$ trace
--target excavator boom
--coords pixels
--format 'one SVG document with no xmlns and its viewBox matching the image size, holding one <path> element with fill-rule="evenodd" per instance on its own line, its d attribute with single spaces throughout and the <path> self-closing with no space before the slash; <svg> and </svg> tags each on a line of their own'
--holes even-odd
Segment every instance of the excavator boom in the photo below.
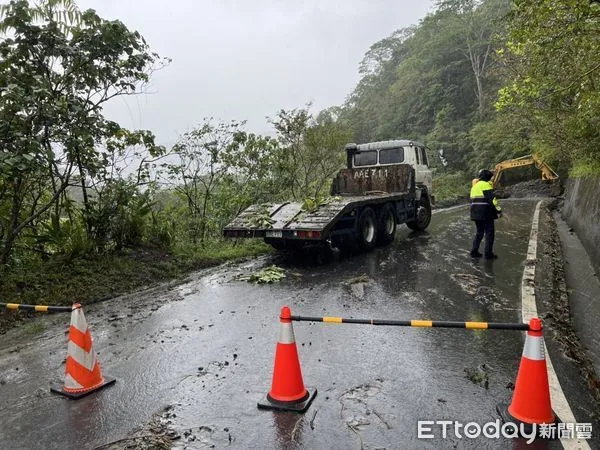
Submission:
<svg viewBox="0 0 600 450">
<path fill-rule="evenodd" d="M 554 181 L 559 178 L 558 174 L 536 154 L 528 155 L 518 158 L 503 161 L 497 164 L 494 169 L 494 174 L 491 181 L 494 187 L 499 187 L 499 180 L 500 182 L 502 172 L 512 168 L 533 165 L 541 171 L 541 176 L 542 180 Z"/>
</svg>

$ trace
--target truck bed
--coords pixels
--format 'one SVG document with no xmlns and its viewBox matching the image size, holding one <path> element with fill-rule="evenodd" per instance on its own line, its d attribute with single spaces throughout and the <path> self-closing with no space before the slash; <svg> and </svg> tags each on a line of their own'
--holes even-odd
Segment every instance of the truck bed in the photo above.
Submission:
<svg viewBox="0 0 600 450">
<path fill-rule="evenodd" d="M 321 206 L 314 212 L 303 211 L 301 202 L 288 202 L 266 205 L 253 205 L 246 209 L 224 228 L 224 237 L 294 237 L 294 231 L 305 231 L 318 232 L 315 238 L 323 238 L 339 218 L 345 215 L 353 209 L 367 204 L 372 205 L 395 201 L 405 198 L 409 192 L 389 194 L 385 193 L 362 196 L 345 196 Z M 267 211 L 272 225 L 268 227 L 252 223 L 253 219 L 259 216 L 264 217 Z"/>
<path fill-rule="evenodd" d="M 406 163 L 388 166 L 346 169 L 340 171 L 333 180 L 331 193 L 334 197 L 314 211 L 309 212 L 302 209 L 302 204 L 298 202 L 288 202 L 273 204 L 259 204 L 248 207 L 224 228 L 224 237 L 259 237 L 293 239 L 326 239 L 329 233 L 341 220 L 347 219 L 350 213 L 366 205 L 373 206 L 389 202 L 394 202 L 413 199 L 415 194 L 414 169 Z"/>
</svg>

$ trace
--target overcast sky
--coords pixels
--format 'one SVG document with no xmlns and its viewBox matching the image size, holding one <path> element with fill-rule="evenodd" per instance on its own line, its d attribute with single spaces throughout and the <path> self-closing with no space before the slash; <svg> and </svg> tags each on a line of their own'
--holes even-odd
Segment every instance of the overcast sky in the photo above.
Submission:
<svg viewBox="0 0 600 450">
<path fill-rule="evenodd" d="M 153 76 L 149 95 L 119 100 L 107 107 L 106 114 L 126 127 L 150 129 L 156 134 L 159 143 L 170 144 L 205 117 L 212 116 L 228 120 L 248 120 L 247 130 L 262 133 L 271 133 L 264 116 L 273 116 L 279 109 L 300 107 L 309 102 L 313 103 L 313 112 L 342 103 L 358 81 L 358 64 L 371 45 L 396 30 L 419 22 L 431 8 L 432 0 L 176 0 L 169 2 L 154 0 L 78 0 L 81 9 L 94 8 L 102 18 L 122 20 L 130 29 L 138 30 L 147 40 L 153 51 L 172 59 L 172 63 Z"/>
</svg>

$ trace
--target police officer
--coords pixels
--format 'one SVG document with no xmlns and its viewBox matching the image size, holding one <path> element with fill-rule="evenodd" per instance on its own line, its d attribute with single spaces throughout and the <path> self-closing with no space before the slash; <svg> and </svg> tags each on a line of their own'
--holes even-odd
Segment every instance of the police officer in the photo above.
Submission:
<svg viewBox="0 0 600 450">
<path fill-rule="evenodd" d="M 470 194 L 470 207 L 471 219 L 475 222 L 476 228 L 476 232 L 471 251 L 471 257 L 479 257 L 484 256 L 487 259 L 494 259 L 498 257 L 493 252 L 493 247 L 495 232 L 494 220 L 502 216 L 501 208 L 495 196 L 491 181 L 493 174 L 490 170 L 483 169 L 479 171 L 477 182 L 473 184 Z M 479 248 L 485 234 L 485 247 L 483 255 L 479 252 Z"/>
</svg>

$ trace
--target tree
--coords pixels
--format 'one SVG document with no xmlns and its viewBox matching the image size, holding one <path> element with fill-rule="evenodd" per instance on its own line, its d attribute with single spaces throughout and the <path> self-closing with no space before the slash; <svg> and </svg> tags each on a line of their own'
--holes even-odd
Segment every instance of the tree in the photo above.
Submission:
<svg viewBox="0 0 600 450">
<path fill-rule="evenodd" d="M 183 135 L 172 149 L 172 155 L 177 161 L 163 164 L 164 169 L 163 180 L 170 184 L 185 200 L 190 218 L 190 234 L 194 243 L 204 243 L 206 238 L 211 218 L 210 213 L 213 206 L 212 198 L 221 181 L 225 178 L 229 170 L 231 159 L 226 156 L 241 144 L 243 123 L 232 121 L 227 123 L 222 121 L 215 123 L 212 118 L 206 119 L 203 124 Z"/>
<path fill-rule="evenodd" d="M 280 157 L 276 163 L 276 170 L 279 176 L 289 191 L 292 198 L 296 200 L 302 200 L 310 197 L 315 198 L 324 194 L 326 186 L 337 171 L 343 166 L 344 158 L 343 147 L 350 141 L 351 135 L 350 128 L 335 120 L 331 110 L 320 116 L 321 122 L 316 121 L 310 113 L 308 107 L 287 111 L 282 109 L 271 122 L 277 133 L 277 137 L 281 150 Z"/>
<path fill-rule="evenodd" d="M 400 30 L 371 46 L 360 66 L 362 78 L 342 109 L 340 120 L 351 127 L 356 143 L 399 138 L 421 140 L 434 149 L 444 148 L 448 159 L 448 170 L 461 170 L 483 156 L 476 152 L 472 132 L 481 130 L 480 124 L 495 119 L 495 111 L 491 106 L 500 84 L 496 53 L 506 28 L 505 16 L 509 8 L 508 0 L 441 0 L 436 3 L 437 8 L 423 19 L 418 26 Z M 504 138 L 498 135 L 494 147 L 485 147 L 485 151 L 493 152 L 502 145 Z M 491 152 L 482 159 L 494 161 L 495 155 Z M 477 141 L 478 150 L 482 149 L 481 141 Z"/>
<path fill-rule="evenodd" d="M 244 122 L 229 122 L 219 121 L 209 118 L 197 127 L 183 135 L 173 148 L 167 162 L 163 163 L 159 172 L 159 181 L 176 193 L 185 205 L 184 219 L 188 226 L 186 232 L 194 244 L 204 244 L 211 239 L 220 237 L 222 228 L 234 217 L 251 204 L 269 201 L 284 200 L 286 189 L 284 181 L 278 177 L 277 169 L 281 154 L 281 149 L 276 140 L 244 131 Z"/>
<path fill-rule="evenodd" d="M 449 16 L 445 21 L 447 27 L 451 27 L 454 33 L 458 33 L 462 42 L 460 50 L 469 61 L 475 82 L 475 91 L 478 103 L 478 113 L 481 118 L 486 113 L 485 91 L 483 85 L 487 75 L 494 51 L 494 40 L 498 38 L 499 32 L 504 29 L 501 19 L 509 12 L 509 2 L 505 0 L 438 0 L 437 5 L 439 14 L 445 14 Z"/>
<path fill-rule="evenodd" d="M 382 133 L 378 132 L 381 124 L 389 119 L 387 115 L 388 105 L 391 101 L 390 90 L 398 76 L 397 71 L 398 67 L 410 54 L 410 48 L 408 42 L 416 31 L 416 26 L 395 31 L 389 36 L 373 44 L 366 53 L 359 66 L 359 71 L 361 78 L 355 89 L 349 96 L 340 114 L 341 122 L 348 124 L 352 130 L 355 142 L 366 142 L 379 138 Z"/>
<path fill-rule="evenodd" d="M 238 133 L 237 138 L 238 145 L 229 147 L 223 156 L 229 167 L 228 175 L 223 181 L 217 193 L 219 197 L 215 200 L 220 206 L 220 219 L 224 222 L 228 222 L 245 208 L 254 203 L 270 202 L 280 200 L 286 200 L 287 188 L 279 177 L 276 168 L 282 154 L 282 150 L 277 141 L 273 138 L 243 131 Z"/>
<path fill-rule="evenodd" d="M 567 166 L 573 166 L 575 174 L 600 173 L 600 92 L 600 65 L 597 58 L 600 47 L 600 9 L 599 4 L 576 0 L 546 0 L 542 1 L 524 0 L 517 3 L 510 18 L 509 33 L 504 54 L 504 66 L 507 76 L 497 104 L 498 109 L 527 117 L 531 130 L 530 141 L 533 148 L 548 157 L 557 159 Z"/>
<path fill-rule="evenodd" d="M 69 186 L 79 183 L 86 198 L 86 178 L 97 174 L 104 161 L 97 145 L 124 132 L 118 124 L 105 118 L 102 113 L 103 105 L 115 97 L 136 94 L 149 79 L 150 73 L 166 61 L 151 51 L 142 36 L 129 30 L 119 21 L 102 20 L 93 10 L 78 12 L 71 1 L 46 0 L 36 6 L 30 6 L 26 0 L 14 0 L 1 8 L 0 32 L 4 33 L 0 43 L 0 175 L 0 210 L 7 213 L 0 216 L 0 265 L 7 264 L 17 238 L 54 207 L 54 220 L 59 223 L 61 199 Z M 150 143 L 139 134 L 139 143 Z M 160 149 L 151 143 L 154 152 Z"/>
</svg>

